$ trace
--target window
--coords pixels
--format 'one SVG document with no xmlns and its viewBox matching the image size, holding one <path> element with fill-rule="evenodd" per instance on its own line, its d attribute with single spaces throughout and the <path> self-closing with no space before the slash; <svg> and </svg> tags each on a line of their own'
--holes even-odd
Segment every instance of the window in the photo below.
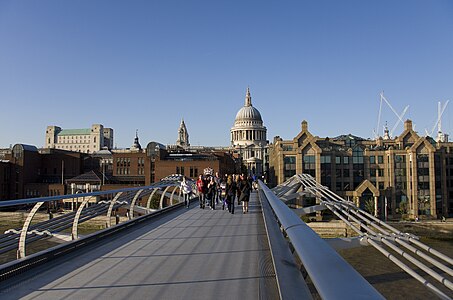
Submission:
<svg viewBox="0 0 453 300">
<path fill-rule="evenodd" d="M 383 162 L 383 156 L 381 155 L 382 156 L 378 156 L 378 164 L 382 164 Z"/>
<path fill-rule="evenodd" d="M 348 156 L 344 156 L 343 159 L 343 163 L 344 165 L 348 165 L 349 163 L 349 157 Z"/>
<path fill-rule="evenodd" d="M 326 156 L 322 155 L 320 158 L 321 165 L 322 164 L 327 163 L 331 163 L 331 158 L 330 156 Z"/>
<path fill-rule="evenodd" d="M 293 149 L 292 145 L 282 145 L 283 152 L 284 151 L 292 151 Z"/>
<path fill-rule="evenodd" d="M 374 155 L 369 157 L 370 164 L 375 164 L 376 162 L 376 158 Z"/>
<path fill-rule="evenodd" d="M 284 156 L 284 174 L 285 180 L 295 175 L 296 173 L 296 157 L 294 156 Z"/>
<path fill-rule="evenodd" d="M 313 155 L 305 155 L 303 158 L 303 173 L 308 174 L 314 177 L 316 176 L 316 169 L 315 156 Z"/>
<path fill-rule="evenodd" d="M 341 157 L 340 156 L 336 156 L 335 158 L 336 164 L 341 164 Z"/>
<path fill-rule="evenodd" d="M 363 150 L 359 147 L 355 147 L 353 150 L 353 164 L 362 164 L 364 163 L 363 154 Z"/>
</svg>

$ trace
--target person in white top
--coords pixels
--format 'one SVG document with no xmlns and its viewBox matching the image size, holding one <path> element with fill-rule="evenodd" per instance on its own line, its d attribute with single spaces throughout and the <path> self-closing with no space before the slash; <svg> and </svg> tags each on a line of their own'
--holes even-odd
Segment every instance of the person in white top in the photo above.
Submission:
<svg viewBox="0 0 453 300">
<path fill-rule="evenodd" d="M 190 202 L 190 194 L 192 193 L 192 189 L 191 185 L 187 182 L 184 176 L 183 177 L 181 183 L 181 188 L 184 200 L 184 203 L 187 208 L 189 208 Z"/>
</svg>

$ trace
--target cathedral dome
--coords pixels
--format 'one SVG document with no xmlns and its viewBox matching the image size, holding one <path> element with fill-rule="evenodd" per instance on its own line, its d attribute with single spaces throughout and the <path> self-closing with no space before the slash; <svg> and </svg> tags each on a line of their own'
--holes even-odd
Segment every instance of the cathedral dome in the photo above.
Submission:
<svg viewBox="0 0 453 300">
<path fill-rule="evenodd" d="M 251 120 L 252 121 L 260 121 L 262 122 L 261 114 L 260 113 L 255 107 L 251 106 L 243 106 L 238 112 L 236 116 L 235 121 Z"/>
<path fill-rule="evenodd" d="M 238 125 L 246 123 L 251 124 L 262 124 L 262 118 L 260 112 L 256 108 L 252 106 L 250 92 L 248 88 L 247 91 L 245 101 L 245 105 L 237 112 L 235 120 L 235 125 Z"/>
</svg>

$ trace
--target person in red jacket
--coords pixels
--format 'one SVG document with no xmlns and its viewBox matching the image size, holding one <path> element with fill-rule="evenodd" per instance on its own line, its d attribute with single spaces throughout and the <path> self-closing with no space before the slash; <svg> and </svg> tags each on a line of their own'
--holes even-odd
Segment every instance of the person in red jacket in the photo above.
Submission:
<svg viewBox="0 0 453 300">
<path fill-rule="evenodd" d="M 199 177 L 196 183 L 199 198 L 200 208 L 204 209 L 205 207 L 205 198 L 207 190 L 207 188 L 205 180 L 204 180 L 202 175 L 199 175 Z"/>
</svg>

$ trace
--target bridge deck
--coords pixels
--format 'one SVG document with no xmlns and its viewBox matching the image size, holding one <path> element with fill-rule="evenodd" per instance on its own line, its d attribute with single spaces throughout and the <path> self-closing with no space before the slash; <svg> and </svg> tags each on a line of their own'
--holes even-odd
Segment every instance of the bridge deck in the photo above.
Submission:
<svg viewBox="0 0 453 300">
<path fill-rule="evenodd" d="M 260 206 L 256 193 L 252 193 L 249 214 L 242 214 L 242 210 L 237 205 L 234 216 L 219 207 L 214 211 L 208 209 L 200 210 L 195 202 L 190 209 L 182 208 L 158 220 L 151 222 L 101 245 L 94 245 L 58 260 L 20 279 L 22 283 L 16 283 L 0 293 L 2 299 L 16 299 L 22 297 L 26 299 L 61 299 L 66 298 L 91 299 L 241 299 L 277 298 L 277 288 Z"/>
</svg>

